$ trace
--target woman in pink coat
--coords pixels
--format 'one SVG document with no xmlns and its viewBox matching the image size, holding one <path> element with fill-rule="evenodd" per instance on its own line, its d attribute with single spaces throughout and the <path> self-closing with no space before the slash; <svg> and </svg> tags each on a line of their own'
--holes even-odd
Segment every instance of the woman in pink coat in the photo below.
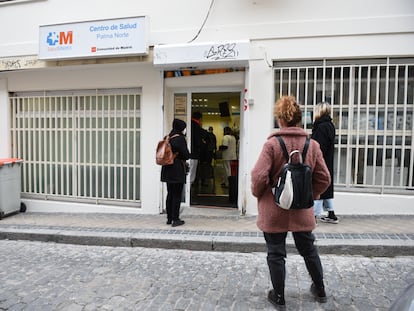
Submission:
<svg viewBox="0 0 414 311">
<path fill-rule="evenodd" d="M 288 230 L 292 232 L 296 247 L 299 253 L 304 259 L 306 267 L 312 279 L 311 292 L 318 302 L 327 302 L 324 286 L 322 267 L 317 249 L 314 244 L 315 238 L 312 232 L 316 224 L 312 206 L 306 209 L 292 210 L 286 210 L 276 205 L 272 190 L 281 172 L 282 167 L 286 162 L 280 145 L 275 136 L 280 135 L 285 143 L 288 153 L 296 149 L 302 152 L 308 134 L 299 126 L 302 119 L 301 109 L 293 96 L 283 96 L 276 103 L 274 111 L 280 130 L 269 136 L 251 173 L 251 187 L 252 193 L 258 200 L 258 212 L 257 227 L 263 231 L 268 251 L 267 258 L 273 289 L 268 294 L 268 300 L 276 307 L 283 310 L 285 303 L 284 295 L 285 279 L 286 238 Z M 315 200 L 326 190 L 330 183 L 330 175 L 318 143 L 311 139 L 305 161 L 312 169 L 313 193 Z"/>
</svg>

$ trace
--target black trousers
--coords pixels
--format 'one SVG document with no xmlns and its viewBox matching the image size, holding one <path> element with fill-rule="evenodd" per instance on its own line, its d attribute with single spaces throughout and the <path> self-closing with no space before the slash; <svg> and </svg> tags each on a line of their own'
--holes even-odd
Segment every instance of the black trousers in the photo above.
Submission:
<svg viewBox="0 0 414 311">
<path fill-rule="evenodd" d="M 286 240 L 287 232 L 282 233 L 264 233 L 264 237 L 266 242 L 268 252 L 267 259 L 272 285 L 277 294 L 284 295 L 285 281 L 286 272 L 285 269 L 286 247 Z M 318 287 L 324 286 L 323 281 L 323 271 L 319 255 L 317 249 L 314 244 L 315 238 L 312 232 L 292 232 L 296 247 L 299 253 L 304 259 L 306 267 L 314 284 Z"/>
<path fill-rule="evenodd" d="M 184 184 L 182 183 L 167 183 L 167 195 L 166 202 L 167 220 L 171 220 L 174 221 L 179 219 L 179 214 L 181 201 L 181 197 Z"/>
</svg>

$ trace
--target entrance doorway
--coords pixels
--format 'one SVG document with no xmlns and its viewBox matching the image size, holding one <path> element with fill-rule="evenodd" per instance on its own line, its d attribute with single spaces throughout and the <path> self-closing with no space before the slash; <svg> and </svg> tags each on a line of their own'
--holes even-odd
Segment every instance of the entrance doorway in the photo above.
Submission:
<svg viewBox="0 0 414 311">
<path fill-rule="evenodd" d="M 195 112 L 202 113 L 202 118 L 201 127 L 209 133 L 208 139 L 203 140 L 202 148 L 197 170 L 195 181 L 191 184 L 190 191 L 190 205 L 195 206 L 237 208 L 238 186 L 238 167 L 240 132 L 240 118 L 241 96 L 240 92 L 195 92 L 191 94 L 191 115 Z M 232 150 L 221 150 L 220 146 L 223 145 L 224 131 L 226 128 L 226 132 L 231 129 L 231 135 L 235 137 L 236 145 L 236 159 L 230 162 L 230 170 L 228 174 L 225 169 L 226 159 L 226 153 Z"/>
</svg>

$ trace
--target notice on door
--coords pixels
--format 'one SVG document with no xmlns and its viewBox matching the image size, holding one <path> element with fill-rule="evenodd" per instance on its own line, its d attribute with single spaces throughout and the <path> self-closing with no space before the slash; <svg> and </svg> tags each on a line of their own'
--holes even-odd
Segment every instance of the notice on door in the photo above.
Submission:
<svg viewBox="0 0 414 311">
<path fill-rule="evenodd" d="M 187 95 L 185 94 L 175 94 L 174 99 L 174 115 L 177 116 L 186 116 L 187 106 Z"/>
</svg>

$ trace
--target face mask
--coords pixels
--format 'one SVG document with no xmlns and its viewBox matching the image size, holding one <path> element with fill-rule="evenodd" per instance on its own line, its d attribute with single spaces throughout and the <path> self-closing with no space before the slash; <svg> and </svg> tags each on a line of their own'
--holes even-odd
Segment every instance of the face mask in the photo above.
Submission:
<svg viewBox="0 0 414 311">
<path fill-rule="evenodd" d="M 182 132 L 183 135 L 186 135 L 186 130 L 185 128 Z"/>
</svg>

